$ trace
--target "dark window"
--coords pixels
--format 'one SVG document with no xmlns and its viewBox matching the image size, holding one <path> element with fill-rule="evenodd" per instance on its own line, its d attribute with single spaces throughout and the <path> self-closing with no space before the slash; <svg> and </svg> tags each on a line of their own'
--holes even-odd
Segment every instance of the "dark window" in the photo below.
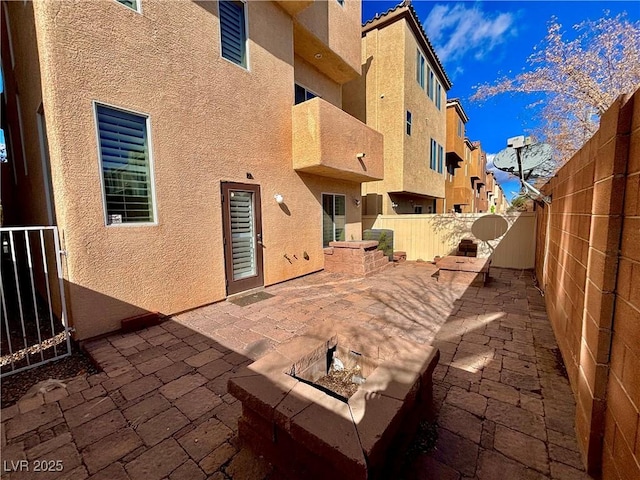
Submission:
<svg viewBox="0 0 640 480">
<path fill-rule="evenodd" d="M 221 33 L 222 56 L 232 62 L 245 68 L 247 67 L 246 50 L 246 39 L 247 41 L 245 22 L 245 3 L 237 1 L 219 0 L 220 29 Z"/>
<path fill-rule="evenodd" d="M 447 169 L 447 173 L 451 175 L 451 176 L 455 176 L 455 167 L 453 163 L 447 163 L 446 167 Z"/>
<path fill-rule="evenodd" d="M 417 50 L 416 73 L 416 79 L 420 86 L 423 90 L 425 86 L 425 59 L 419 50 Z"/>
<path fill-rule="evenodd" d="M 116 0 L 120 3 L 132 9 L 137 11 L 138 9 L 138 0 Z"/>
<path fill-rule="evenodd" d="M 437 143 L 435 140 L 431 139 L 430 144 L 430 167 L 433 171 L 437 169 Z"/>
<path fill-rule="evenodd" d="M 407 110 L 406 113 L 406 133 L 407 135 L 411 135 L 412 123 L 412 116 L 411 112 Z"/>
<path fill-rule="evenodd" d="M 301 86 L 295 83 L 295 103 L 296 105 L 316 97 L 319 96 Z"/>
</svg>

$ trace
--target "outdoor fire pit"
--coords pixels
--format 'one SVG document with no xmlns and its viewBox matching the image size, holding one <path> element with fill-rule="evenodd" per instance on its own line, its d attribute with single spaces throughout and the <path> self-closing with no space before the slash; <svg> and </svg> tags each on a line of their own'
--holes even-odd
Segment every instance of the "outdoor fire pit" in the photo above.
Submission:
<svg viewBox="0 0 640 480">
<path fill-rule="evenodd" d="M 431 376 L 439 356 L 437 349 L 395 337 L 390 338 L 377 331 L 321 324 L 304 335 L 293 339 L 247 367 L 229 381 L 229 392 L 242 402 L 242 415 L 239 421 L 239 439 L 272 462 L 281 478 L 355 479 L 380 478 L 384 476 L 385 462 L 402 428 L 405 433 L 415 427 L 418 410 L 430 406 L 432 386 Z"/>
</svg>

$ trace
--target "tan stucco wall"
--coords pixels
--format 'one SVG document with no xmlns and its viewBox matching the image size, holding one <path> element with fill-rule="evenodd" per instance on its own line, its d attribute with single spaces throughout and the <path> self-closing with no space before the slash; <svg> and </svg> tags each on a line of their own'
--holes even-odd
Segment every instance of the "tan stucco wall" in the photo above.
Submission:
<svg viewBox="0 0 640 480">
<path fill-rule="evenodd" d="M 363 183 L 363 195 L 372 194 L 382 195 L 382 214 L 413 212 L 413 205 L 423 197 L 424 206 L 431 201 L 426 198 L 445 198 L 445 175 L 430 169 L 430 138 L 434 139 L 444 148 L 446 144 L 446 95 L 443 87 L 442 110 L 438 110 L 427 94 L 416 81 L 416 57 L 417 41 L 405 20 L 401 19 L 382 28 L 368 31 L 362 39 L 362 69 L 365 80 L 356 80 L 343 87 L 343 102 L 345 109 L 359 118 L 366 117 L 367 124 L 384 134 L 384 181 Z M 412 113 L 412 136 L 406 134 L 406 110 Z M 388 192 L 406 192 L 401 196 L 389 197 Z M 366 92 L 366 100 L 361 98 L 361 94 L 363 87 Z M 393 203 L 398 205 L 394 210 Z"/>
<path fill-rule="evenodd" d="M 220 181 L 233 181 L 261 185 L 265 284 L 272 284 L 323 268 L 321 192 L 347 195 L 347 238 L 360 239 L 360 210 L 350 198 L 360 198 L 360 184 L 295 173 L 292 167 L 292 116 L 294 73 L 292 20 L 285 11 L 270 2 L 248 2 L 249 72 L 220 57 L 218 10 L 216 2 L 142 2 L 142 16 L 114 1 L 83 2 L 83 9 L 67 2 L 39 2 L 28 6 L 34 8 L 42 72 L 42 92 L 47 117 L 58 225 L 66 241 L 70 312 L 80 339 L 117 329 L 121 319 L 149 309 L 169 314 L 225 298 L 225 278 L 221 218 Z M 157 219 L 156 226 L 105 226 L 93 105 L 95 101 L 150 115 Z M 314 82 L 338 104 L 338 89 L 321 77 Z M 272 199 L 275 193 L 283 194 L 289 215 Z M 312 72 L 303 66 L 300 74 L 312 82 Z M 290 264 L 283 255 L 299 258 Z M 305 250 L 311 259 L 303 260 Z"/>
<path fill-rule="evenodd" d="M 296 54 L 294 57 L 294 68 L 295 82 L 311 91 L 325 100 L 339 108 L 342 108 L 342 90 L 341 85 L 322 74 L 312 65 Z"/>
<path fill-rule="evenodd" d="M 360 58 L 361 54 L 359 43 L 361 35 L 359 29 L 361 18 L 361 0 L 345 0 L 342 6 L 335 0 L 316 0 L 311 6 L 300 12 L 297 16 L 297 21 L 305 28 L 340 57 L 343 61 L 353 69 L 360 73 Z"/>
<path fill-rule="evenodd" d="M 412 31 L 406 23 L 402 22 L 404 26 L 405 53 L 404 58 L 405 84 L 405 108 L 411 111 L 413 119 L 412 136 L 404 136 L 405 145 L 404 168 L 404 190 L 440 198 L 445 197 L 444 175 L 430 168 L 429 163 L 430 139 L 432 138 L 446 150 L 446 93 L 442 87 L 441 110 L 437 109 L 435 103 L 429 99 L 427 92 L 420 87 L 416 80 L 416 49 L 418 45 Z"/>
</svg>

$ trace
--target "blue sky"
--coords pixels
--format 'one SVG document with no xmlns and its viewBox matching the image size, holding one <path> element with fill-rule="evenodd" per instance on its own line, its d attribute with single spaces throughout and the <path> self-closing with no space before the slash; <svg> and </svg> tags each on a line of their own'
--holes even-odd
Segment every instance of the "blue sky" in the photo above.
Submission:
<svg viewBox="0 0 640 480">
<path fill-rule="evenodd" d="M 469 101 L 475 91 L 473 87 L 521 71 L 533 49 L 545 38 L 547 22 L 555 15 L 569 34 L 573 25 L 588 19 L 595 20 L 604 16 L 604 10 L 610 10 L 612 17 L 623 11 L 627 12 L 630 20 L 640 20 L 640 2 L 616 1 L 468 1 L 458 2 L 414 0 L 412 3 L 454 87 L 448 92 L 448 98 L 459 97 L 470 120 L 467 126 L 467 136 L 473 140 L 480 140 L 486 153 L 494 154 L 505 148 L 507 138 L 526 133 L 538 124 L 535 111 L 525 107 L 535 99 L 522 95 L 504 95 L 490 99 L 480 104 Z M 363 0 L 363 22 L 397 5 L 399 1 Z M 519 190 L 517 181 L 502 185 L 506 191 Z"/>
</svg>

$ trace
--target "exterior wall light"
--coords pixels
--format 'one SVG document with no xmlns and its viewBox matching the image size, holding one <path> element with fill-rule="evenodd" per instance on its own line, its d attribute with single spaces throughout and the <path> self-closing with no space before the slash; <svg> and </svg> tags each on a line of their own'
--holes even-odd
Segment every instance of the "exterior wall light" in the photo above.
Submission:
<svg viewBox="0 0 640 480">
<path fill-rule="evenodd" d="M 357 159 L 363 159 L 366 155 L 366 153 L 362 152 L 361 153 L 357 153 L 356 156 Z"/>
<path fill-rule="evenodd" d="M 275 201 L 279 204 L 282 204 L 284 202 L 284 198 L 283 195 L 279 194 L 275 194 L 274 197 Z"/>
</svg>

